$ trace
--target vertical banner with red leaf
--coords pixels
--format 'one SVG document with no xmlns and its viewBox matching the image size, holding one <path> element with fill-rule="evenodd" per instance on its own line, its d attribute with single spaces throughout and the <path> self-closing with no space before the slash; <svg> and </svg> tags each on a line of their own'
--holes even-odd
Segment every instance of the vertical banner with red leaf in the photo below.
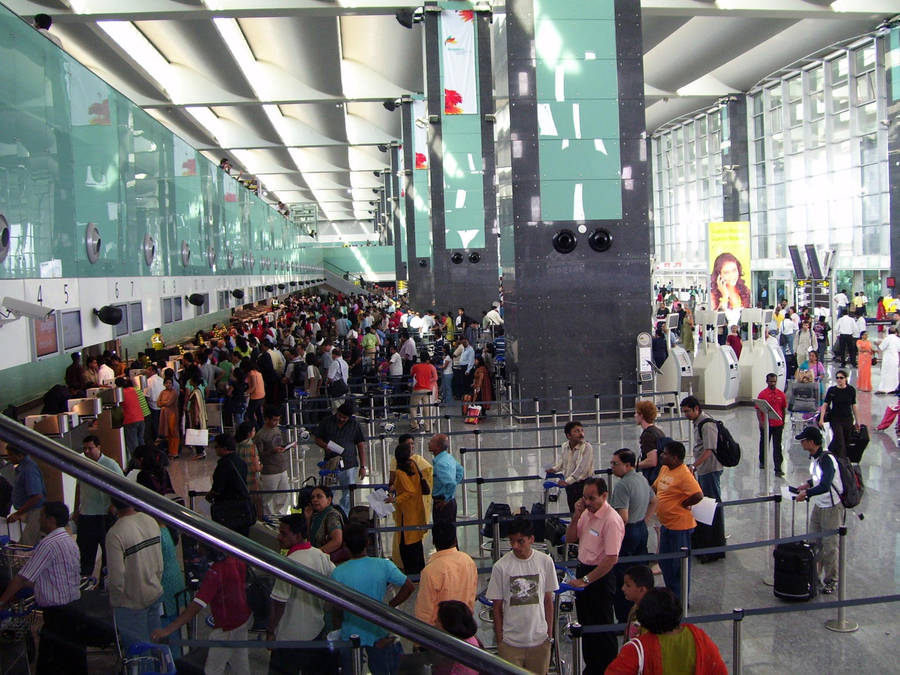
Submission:
<svg viewBox="0 0 900 675">
<path fill-rule="evenodd" d="M 444 100 L 444 115 L 478 114 L 476 46 L 474 16 L 473 10 L 446 10 L 441 13 L 441 43 L 443 70 Z"/>
<path fill-rule="evenodd" d="M 426 100 L 413 100 L 412 106 L 413 114 L 413 126 L 415 169 L 420 170 L 426 170 L 429 168 L 427 135 L 428 131 L 428 118 Z"/>
</svg>

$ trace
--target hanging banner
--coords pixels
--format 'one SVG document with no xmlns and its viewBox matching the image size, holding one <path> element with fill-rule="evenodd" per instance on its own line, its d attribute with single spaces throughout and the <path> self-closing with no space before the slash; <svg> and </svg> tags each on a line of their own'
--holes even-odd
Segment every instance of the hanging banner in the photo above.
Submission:
<svg viewBox="0 0 900 675">
<path fill-rule="evenodd" d="M 441 29 L 444 101 L 444 115 L 478 114 L 477 85 L 477 66 L 474 15 L 474 10 L 446 10 L 441 12 Z"/>
<path fill-rule="evenodd" d="M 428 122 L 426 100 L 414 100 L 412 104 L 413 118 L 413 130 L 414 142 L 413 146 L 415 159 L 415 169 L 420 170 L 428 170 L 428 158 L 427 128 Z"/>
<path fill-rule="evenodd" d="M 745 221 L 738 222 L 709 222 L 708 227 L 708 240 L 710 279 L 709 289 L 711 310 L 729 311 L 729 322 L 734 324 L 730 311 L 752 306 L 750 287 L 745 279 L 749 278 L 751 257 L 750 230 L 750 223 Z"/>
</svg>

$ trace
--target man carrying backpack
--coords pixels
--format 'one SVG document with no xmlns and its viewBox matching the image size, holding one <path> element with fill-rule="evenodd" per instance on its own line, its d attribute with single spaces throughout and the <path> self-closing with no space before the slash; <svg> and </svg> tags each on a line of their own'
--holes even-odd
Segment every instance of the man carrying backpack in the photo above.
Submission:
<svg viewBox="0 0 900 675">
<path fill-rule="evenodd" d="M 716 456 L 716 450 L 718 443 L 718 430 L 716 421 L 702 411 L 699 400 L 693 396 L 687 396 L 680 402 L 681 413 L 692 422 L 694 427 L 694 460 L 692 469 L 704 495 L 721 502 L 721 493 L 720 482 L 723 469 L 723 465 Z"/>
<path fill-rule="evenodd" d="M 796 438 L 810 455 L 810 469 L 811 479 L 798 487 L 797 502 L 811 500 L 813 507 L 809 525 L 809 532 L 819 532 L 838 529 L 844 523 L 844 509 L 841 499 L 843 486 L 836 457 L 822 448 L 822 435 L 819 429 L 807 426 Z M 837 546 L 837 536 L 829 536 L 821 539 L 819 544 L 815 546 L 817 564 L 823 584 L 821 591 L 825 594 L 831 594 L 835 592 L 838 575 Z"/>
</svg>

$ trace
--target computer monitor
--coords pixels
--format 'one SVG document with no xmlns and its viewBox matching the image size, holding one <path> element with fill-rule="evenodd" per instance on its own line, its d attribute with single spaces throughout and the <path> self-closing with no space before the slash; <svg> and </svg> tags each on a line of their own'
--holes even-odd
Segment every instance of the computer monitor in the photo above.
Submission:
<svg viewBox="0 0 900 675">
<path fill-rule="evenodd" d="M 35 358 L 39 359 L 57 354 L 59 351 L 59 345 L 57 319 L 56 313 L 52 313 L 50 316 L 43 320 L 37 319 L 32 319 L 32 330 Z"/>
<path fill-rule="evenodd" d="M 60 321 L 62 341 L 62 347 L 64 351 L 74 350 L 82 347 L 83 342 L 81 310 L 71 310 L 60 312 Z"/>
<path fill-rule="evenodd" d="M 678 313 L 672 313 L 667 315 L 666 320 L 666 328 L 671 331 L 678 328 L 679 322 L 680 317 Z"/>
</svg>

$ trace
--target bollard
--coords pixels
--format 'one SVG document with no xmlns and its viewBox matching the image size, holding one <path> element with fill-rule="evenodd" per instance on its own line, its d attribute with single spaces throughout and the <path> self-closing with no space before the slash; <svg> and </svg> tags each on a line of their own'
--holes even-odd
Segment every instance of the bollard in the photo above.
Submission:
<svg viewBox="0 0 900 675">
<path fill-rule="evenodd" d="M 838 601 L 843 603 L 846 599 L 846 545 L 847 527 L 844 525 L 839 528 L 838 561 Z M 836 620 L 830 620 L 825 622 L 825 627 L 830 630 L 836 632 L 845 633 L 856 632 L 859 628 L 859 624 L 855 622 L 850 621 L 845 618 L 845 607 L 842 605 L 838 607 L 838 615 Z"/>
<path fill-rule="evenodd" d="M 482 518 L 484 513 L 483 486 L 484 479 L 481 477 L 476 477 L 476 494 L 478 513 L 477 518 Z M 478 528 L 479 550 L 479 556 L 484 543 L 483 524 L 479 524 Z"/>
<path fill-rule="evenodd" d="M 500 525 L 499 514 L 493 514 L 492 529 L 493 540 L 492 543 L 492 559 L 495 564 L 500 558 Z"/>
<path fill-rule="evenodd" d="M 387 442 L 384 434 L 380 434 L 379 436 L 381 451 L 381 456 L 383 471 L 383 482 L 387 484 L 390 482 L 389 456 L 387 446 Z"/>
<path fill-rule="evenodd" d="M 744 614 L 744 610 L 740 608 L 735 608 L 732 613 L 732 675 L 741 675 L 742 671 L 742 622 Z"/>
<path fill-rule="evenodd" d="M 541 439 L 540 416 L 540 402 L 538 398 L 534 398 L 533 400 L 535 408 L 536 439 L 536 445 L 538 446 L 542 445 Z"/>
<path fill-rule="evenodd" d="M 350 636 L 351 648 L 351 664 L 352 675 L 363 675 L 363 655 L 359 636 L 355 634 Z"/>
<path fill-rule="evenodd" d="M 583 634 L 581 624 L 577 622 L 568 625 L 572 648 L 572 667 L 570 672 L 576 674 L 581 673 L 583 669 L 581 643 Z"/>
<path fill-rule="evenodd" d="M 568 387 L 568 401 L 569 421 L 573 421 L 574 417 L 574 403 L 573 388 L 570 384 Z"/>
<path fill-rule="evenodd" d="M 684 555 L 681 559 L 680 573 L 681 583 L 681 596 L 683 617 L 688 617 L 689 593 L 689 585 L 690 579 L 689 574 L 690 552 L 688 547 L 681 547 L 681 550 Z"/>
<path fill-rule="evenodd" d="M 601 402 L 599 393 L 594 393 L 595 405 L 595 420 L 597 427 L 597 445 L 598 453 L 601 446 L 601 431 L 600 427 L 601 421 Z"/>
</svg>

